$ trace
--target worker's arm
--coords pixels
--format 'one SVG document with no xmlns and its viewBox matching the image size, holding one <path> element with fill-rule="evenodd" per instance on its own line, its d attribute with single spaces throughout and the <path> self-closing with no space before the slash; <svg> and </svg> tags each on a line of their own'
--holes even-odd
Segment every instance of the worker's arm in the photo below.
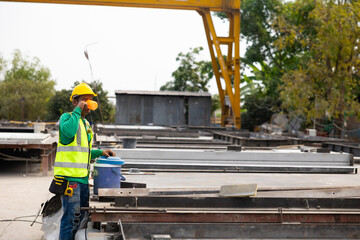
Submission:
<svg viewBox="0 0 360 240">
<path fill-rule="evenodd" d="M 101 156 L 102 156 L 103 152 L 103 150 L 99 149 L 92 149 L 91 152 L 91 159 L 95 159 Z"/>
<path fill-rule="evenodd" d="M 113 151 L 109 149 L 105 150 L 98 149 L 95 149 L 91 150 L 91 159 L 95 159 L 101 156 L 105 156 L 107 157 L 112 156 L 116 156 L 116 155 Z"/>
<path fill-rule="evenodd" d="M 60 136 L 60 142 L 65 145 L 66 145 L 72 142 L 77 132 L 79 124 L 79 120 L 81 117 L 81 113 L 82 109 L 80 107 L 76 107 L 72 113 L 64 113 L 60 118 L 59 126 Z"/>
</svg>

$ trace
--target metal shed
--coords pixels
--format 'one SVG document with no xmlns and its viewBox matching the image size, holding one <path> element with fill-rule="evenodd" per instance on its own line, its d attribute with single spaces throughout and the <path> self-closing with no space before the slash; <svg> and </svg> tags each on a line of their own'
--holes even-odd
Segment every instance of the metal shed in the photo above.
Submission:
<svg viewBox="0 0 360 240">
<path fill-rule="evenodd" d="M 115 124 L 142 125 L 147 125 L 151 124 L 158 125 L 178 125 L 201 126 L 206 126 L 210 125 L 211 109 L 211 95 L 207 93 L 183 92 L 169 91 L 119 91 L 115 91 L 116 97 L 116 115 Z"/>
</svg>

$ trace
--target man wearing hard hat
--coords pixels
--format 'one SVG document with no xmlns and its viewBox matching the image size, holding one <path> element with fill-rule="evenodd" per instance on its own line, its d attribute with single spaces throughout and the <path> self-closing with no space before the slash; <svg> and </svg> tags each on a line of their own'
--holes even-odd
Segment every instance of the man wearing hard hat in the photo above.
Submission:
<svg viewBox="0 0 360 240">
<path fill-rule="evenodd" d="M 79 208 L 89 206 L 89 187 L 88 183 L 90 159 L 94 159 L 100 156 L 115 156 L 114 152 L 110 150 L 92 150 L 93 133 L 89 123 L 85 118 L 86 114 L 90 113 L 90 106 L 93 96 L 97 96 L 87 83 L 81 83 L 73 89 L 70 99 L 74 106 L 74 110 L 70 113 L 65 113 L 61 115 L 59 125 L 59 139 L 54 169 L 54 179 L 50 187 L 51 192 L 61 195 L 61 199 L 63 211 L 63 215 L 61 219 L 60 231 L 60 235 L 59 239 L 64 240 L 74 239 L 76 233 L 79 228 L 80 224 L 86 222 L 87 212 Z"/>
</svg>

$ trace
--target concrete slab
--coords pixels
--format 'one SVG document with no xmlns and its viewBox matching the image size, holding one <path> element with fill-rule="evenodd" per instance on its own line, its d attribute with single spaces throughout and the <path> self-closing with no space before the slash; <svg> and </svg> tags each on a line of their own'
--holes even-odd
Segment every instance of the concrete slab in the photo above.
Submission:
<svg viewBox="0 0 360 240">
<path fill-rule="evenodd" d="M 49 134 L 35 133 L 10 133 L 6 132 L 2 133 L 0 131 L 0 144 L 18 144 L 16 143 L 23 144 L 33 144 L 42 143 L 48 139 L 51 138 L 51 135 Z"/>
<path fill-rule="evenodd" d="M 351 166 L 353 161 L 352 155 L 348 154 L 332 153 L 305 153 L 298 150 L 257 151 L 245 151 L 241 152 L 229 151 L 199 150 L 177 149 L 113 149 L 114 152 L 125 161 L 125 164 L 138 164 L 142 163 L 151 164 L 182 164 L 187 165 L 203 163 L 204 164 L 215 164 L 222 165 L 231 164 L 240 166 L 245 165 L 252 165 L 287 166 Z"/>
<path fill-rule="evenodd" d="M 258 188 L 295 187 L 330 187 L 353 186 L 360 186 L 360 174 L 297 174 L 275 173 L 195 173 L 157 172 L 152 175 L 148 174 L 144 175 L 126 175 L 126 172 L 122 172 L 129 182 L 133 182 L 146 183 L 148 188 L 184 188 L 188 187 L 197 188 L 221 187 L 222 185 L 243 184 L 247 184 L 258 183 Z"/>
</svg>

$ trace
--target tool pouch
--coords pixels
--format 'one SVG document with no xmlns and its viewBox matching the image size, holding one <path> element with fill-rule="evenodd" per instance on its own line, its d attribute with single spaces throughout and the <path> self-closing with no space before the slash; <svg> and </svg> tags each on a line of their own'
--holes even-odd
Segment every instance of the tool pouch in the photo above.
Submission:
<svg viewBox="0 0 360 240">
<path fill-rule="evenodd" d="M 68 185 L 68 181 L 63 177 L 59 176 L 54 176 L 54 177 L 51 183 L 49 190 L 51 193 L 59 195 L 63 195 Z"/>
</svg>

